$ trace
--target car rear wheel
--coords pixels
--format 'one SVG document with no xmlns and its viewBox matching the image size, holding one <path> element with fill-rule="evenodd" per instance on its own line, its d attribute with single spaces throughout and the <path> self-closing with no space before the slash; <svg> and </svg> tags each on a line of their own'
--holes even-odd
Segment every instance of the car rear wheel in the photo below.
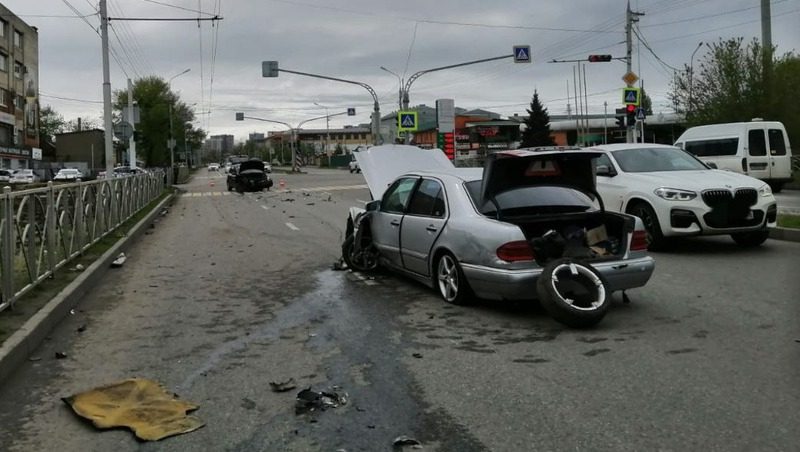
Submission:
<svg viewBox="0 0 800 452">
<path fill-rule="evenodd" d="M 740 233 L 730 235 L 734 241 L 739 245 L 745 247 L 755 247 L 760 245 L 764 243 L 767 239 L 769 235 L 768 230 L 764 229 L 759 231 Z"/>
<path fill-rule="evenodd" d="M 436 265 L 436 277 L 435 284 L 441 297 L 448 303 L 459 305 L 469 304 L 473 297 L 472 292 L 460 266 L 454 256 L 448 252 L 444 252 L 439 258 Z"/>
<path fill-rule="evenodd" d="M 652 208 L 647 204 L 643 202 L 638 202 L 628 208 L 627 213 L 631 214 L 640 218 L 642 221 L 645 227 L 647 235 L 648 249 L 651 250 L 657 250 L 663 248 L 666 240 L 663 234 L 656 214 Z"/>
<path fill-rule="evenodd" d="M 585 328 L 593 326 L 600 322 L 606 314 L 610 306 L 611 298 L 603 277 L 595 268 L 588 264 L 568 258 L 563 258 L 552 261 L 545 266 L 542 273 L 537 280 L 537 292 L 541 304 L 555 320 L 574 328 Z"/>
</svg>

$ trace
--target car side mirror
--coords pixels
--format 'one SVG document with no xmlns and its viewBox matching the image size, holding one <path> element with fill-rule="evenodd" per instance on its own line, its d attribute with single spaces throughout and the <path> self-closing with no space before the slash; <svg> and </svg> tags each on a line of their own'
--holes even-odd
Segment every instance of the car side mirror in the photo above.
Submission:
<svg viewBox="0 0 800 452">
<path fill-rule="evenodd" d="M 379 210 L 380 205 L 381 201 L 379 200 L 375 200 L 368 202 L 365 206 L 365 210 L 368 211 L 375 211 Z"/>
<path fill-rule="evenodd" d="M 617 174 L 615 170 L 607 165 L 598 165 L 596 168 L 596 175 L 599 176 L 612 177 L 616 175 Z"/>
<path fill-rule="evenodd" d="M 714 169 L 718 169 L 718 167 L 716 163 L 712 162 L 707 162 L 706 164 L 709 168 Z"/>
</svg>

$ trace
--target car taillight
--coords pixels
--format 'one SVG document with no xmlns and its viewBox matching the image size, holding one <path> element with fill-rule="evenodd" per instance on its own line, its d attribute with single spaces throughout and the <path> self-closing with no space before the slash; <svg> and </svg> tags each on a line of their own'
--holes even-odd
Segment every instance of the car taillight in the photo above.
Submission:
<svg viewBox="0 0 800 452">
<path fill-rule="evenodd" d="M 630 246 L 630 251 L 642 251 L 647 250 L 648 243 L 647 242 L 647 236 L 646 231 L 642 230 L 635 230 L 633 233 Z"/>
<path fill-rule="evenodd" d="M 499 259 L 507 262 L 528 261 L 534 260 L 534 255 L 532 250 L 527 241 L 512 241 L 504 244 L 497 249 L 496 253 Z"/>
</svg>

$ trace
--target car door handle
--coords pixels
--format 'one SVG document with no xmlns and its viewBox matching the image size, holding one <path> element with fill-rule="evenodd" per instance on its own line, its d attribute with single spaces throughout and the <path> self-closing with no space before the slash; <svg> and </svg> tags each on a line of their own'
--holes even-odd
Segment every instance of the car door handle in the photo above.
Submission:
<svg viewBox="0 0 800 452">
<path fill-rule="evenodd" d="M 398 220 L 392 220 L 390 223 L 390 225 L 394 226 L 398 226 L 400 225 L 400 221 Z"/>
<path fill-rule="evenodd" d="M 426 230 L 430 232 L 434 232 L 438 231 L 438 227 L 437 229 L 434 225 L 428 225 L 430 226 L 426 227 Z"/>
</svg>

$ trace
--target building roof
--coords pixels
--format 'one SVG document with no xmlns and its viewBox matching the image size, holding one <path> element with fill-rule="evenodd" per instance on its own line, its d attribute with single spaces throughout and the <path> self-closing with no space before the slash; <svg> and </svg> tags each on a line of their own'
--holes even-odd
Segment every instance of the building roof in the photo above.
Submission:
<svg viewBox="0 0 800 452">
<path fill-rule="evenodd" d="M 472 122 L 468 122 L 465 124 L 467 127 L 482 126 L 519 126 L 519 123 L 515 121 L 498 119 L 497 120 L 487 121 Z"/>
<path fill-rule="evenodd" d="M 60 136 L 69 135 L 83 134 L 92 133 L 99 133 L 103 134 L 105 130 L 97 128 L 93 128 L 95 129 L 87 129 L 85 130 L 68 132 L 60 133 L 55 134 L 56 137 Z"/>
</svg>

